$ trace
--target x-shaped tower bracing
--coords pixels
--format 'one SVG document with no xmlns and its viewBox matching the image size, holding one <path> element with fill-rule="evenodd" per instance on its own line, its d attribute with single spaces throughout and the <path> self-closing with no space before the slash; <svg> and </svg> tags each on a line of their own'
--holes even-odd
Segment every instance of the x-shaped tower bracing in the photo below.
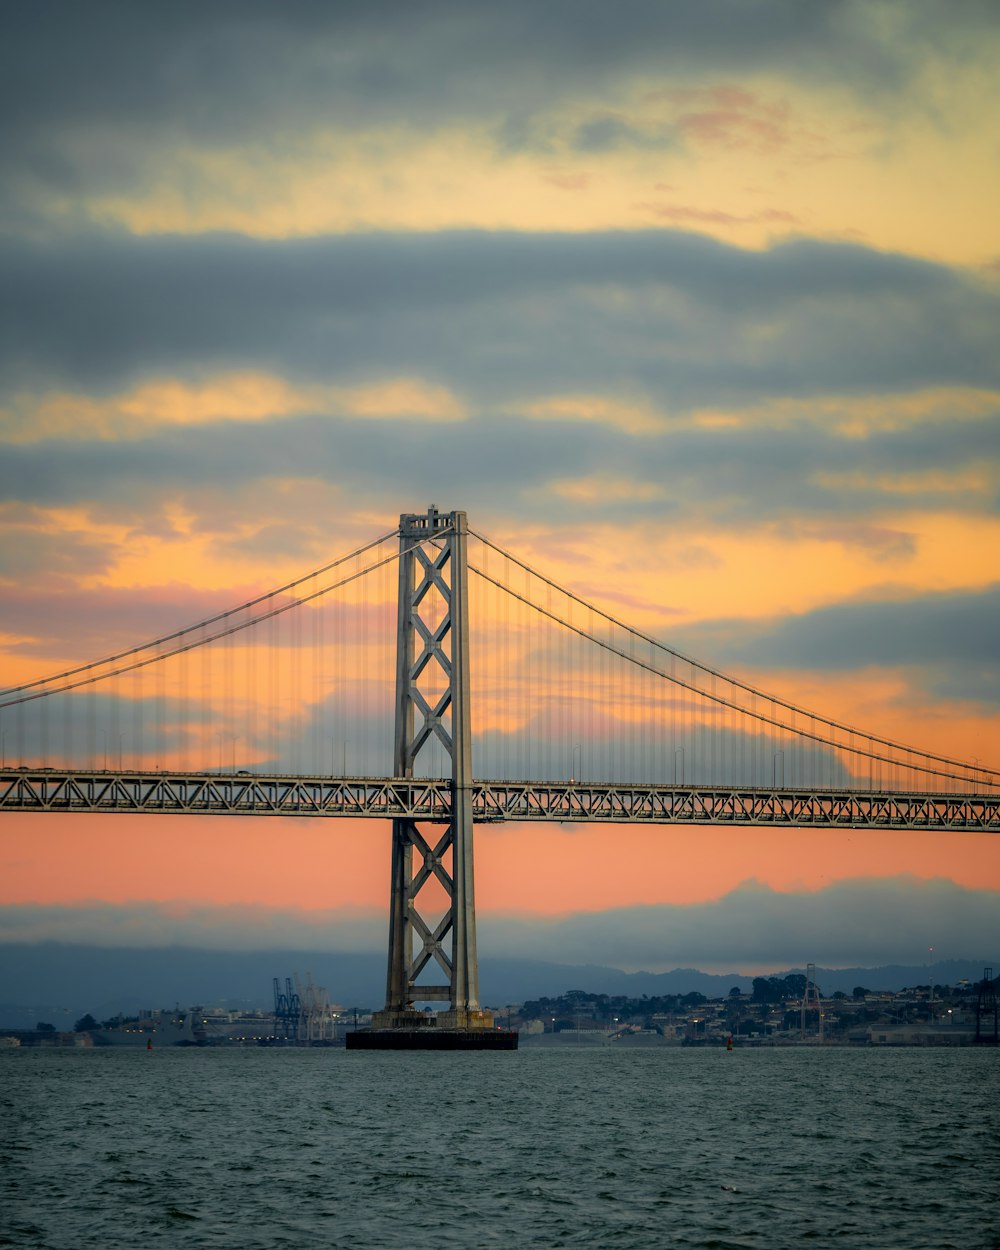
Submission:
<svg viewBox="0 0 1000 1250">
<path fill-rule="evenodd" d="M 440 1026 L 456 1028 L 490 1028 L 493 1016 L 479 1007 L 474 897 L 467 540 L 467 521 L 465 512 L 440 513 L 432 506 L 427 513 L 400 516 L 400 533 L 394 777 L 412 778 L 417 757 L 435 740 L 450 760 L 452 800 L 449 820 L 440 834 L 426 838 L 415 819 L 397 818 L 393 820 L 389 955 L 385 1012 L 375 1014 L 374 1027 L 400 1027 L 420 1023 L 425 1015 L 414 1008 L 417 1002 L 447 1002 L 448 1010 L 437 1013 Z M 436 922 L 421 911 L 434 887 L 422 901 L 420 894 L 435 882 L 446 901 L 445 911 Z M 434 982 L 419 979 L 431 970 L 444 975 Z"/>
</svg>

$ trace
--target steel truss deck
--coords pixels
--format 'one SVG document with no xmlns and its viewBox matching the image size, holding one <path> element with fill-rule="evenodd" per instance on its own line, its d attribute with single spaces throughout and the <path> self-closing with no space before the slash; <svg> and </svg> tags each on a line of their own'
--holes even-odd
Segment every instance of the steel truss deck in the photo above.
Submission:
<svg viewBox="0 0 1000 1250">
<path fill-rule="evenodd" d="M 971 795 L 904 792 L 600 784 L 478 781 L 471 786 L 473 818 L 477 823 L 507 821 L 583 822 L 642 824 L 784 826 L 797 827 L 1000 831 L 1000 793 Z M 159 773 L 9 769 L 0 771 L 0 811 L 263 815 L 389 819 L 394 817 L 448 823 L 452 809 L 452 782 L 442 779 L 336 778 L 207 773 Z"/>
</svg>

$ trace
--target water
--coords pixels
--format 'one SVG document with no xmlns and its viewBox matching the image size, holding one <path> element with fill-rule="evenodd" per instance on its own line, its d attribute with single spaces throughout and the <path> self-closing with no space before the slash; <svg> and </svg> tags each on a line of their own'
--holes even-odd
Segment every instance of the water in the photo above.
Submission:
<svg viewBox="0 0 1000 1250">
<path fill-rule="evenodd" d="M 1000 1160 L 1000 1051 L 991 1048 L 946 1050 L 752 1050 L 575 1048 L 567 1046 L 507 1053 L 388 1053 L 333 1050 L 28 1050 L 0 1052 L 0 1245 L 67 1250 L 167 1247 L 271 1250 L 281 1247 L 647 1247 L 788 1247 L 802 1240 L 848 1248 L 1000 1248 L 995 1219 Z"/>
</svg>

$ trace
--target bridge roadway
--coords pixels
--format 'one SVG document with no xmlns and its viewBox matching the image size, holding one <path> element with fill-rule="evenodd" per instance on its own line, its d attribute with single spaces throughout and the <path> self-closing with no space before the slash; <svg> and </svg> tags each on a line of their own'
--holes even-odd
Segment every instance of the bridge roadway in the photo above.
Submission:
<svg viewBox="0 0 1000 1250">
<path fill-rule="evenodd" d="M 527 821 L 691 825 L 1000 831 L 1000 792 L 975 794 L 701 786 L 565 782 L 558 783 L 479 781 L 471 787 L 475 822 Z M 81 813 L 85 812 L 379 818 L 406 817 L 434 822 L 448 821 L 451 808 L 451 782 L 440 779 L 343 778 L 221 773 L 74 771 L 22 768 L 0 770 L 0 811 Z"/>
</svg>

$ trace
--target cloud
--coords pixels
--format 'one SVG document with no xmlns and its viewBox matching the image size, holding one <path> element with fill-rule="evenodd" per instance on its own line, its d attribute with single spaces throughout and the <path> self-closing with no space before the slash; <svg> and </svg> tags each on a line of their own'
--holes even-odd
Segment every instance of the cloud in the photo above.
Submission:
<svg viewBox="0 0 1000 1250">
<path fill-rule="evenodd" d="M 578 173 L 562 173 L 551 171 L 542 175 L 543 181 L 563 191 L 572 192 L 579 192 L 586 191 L 591 184 L 591 176 L 584 172 Z"/>
<path fill-rule="evenodd" d="M 483 916 L 480 925 L 480 944 L 494 953 L 520 957 L 542 949 L 555 962 L 599 962 L 632 971 L 663 971 L 687 966 L 710 970 L 775 968 L 812 962 L 828 966 L 872 966 L 883 963 L 913 963 L 932 943 L 935 951 L 973 958 L 989 953 L 995 940 L 995 916 L 1000 897 L 992 890 L 967 890 L 950 882 L 900 877 L 876 881 L 866 879 L 844 882 L 813 893 L 781 893 L 750 881 L 712 903 L 689 906 L 667 905 L 624 908 L 598 913 L 574 914 L 551 921 L 527 917 Z"/>
<path fill-rule="evenodd" d="M 762 622 L 737 620 L 701 623 L 695 628 L 675 630 L 672 641 L 682 649 L 697 646 L 699 654 L 727 667 L 742 669 L 860 672 L 881 669 L 900 671 L 925 696 L 980 705 L 993 711 L 1000 706 L 1000 661 L 996 646 L 996 625 L 1000 615 L 1000 583 L 977 590 L 925 594 L 901 593 L 882 599 L 868 597 Z"/>
<path fill-rule="evenodd" d="M 172 378 L 150 379 L 126 392 L 98 400 L 85 395 L 52 392 L 41 397 L 15 396 L 7 411 L 0 409 L 0 429 L 11 442 L 37 442 L 47 439 L 124 439 L 141 437 L 160 426 L 191 426 L 233 421 L 247 423 L 318 411 L 340 416 L 395 420 L 408 419 L 431 423 L 459 421 L 465 416 L 461 403 L 445 387 L 430 385 L 415 377 L 395 377 L 358 387 L 297 386 L 280 377 L 248 371 L 220 375 L 189 384 Z"/>
<path fill-rule="evenodd" d="M 864 667 L 921 664 L 952 655 L 970 664 L 997 664 L 996 623 L 1000 616 L 1000 583 L 979 591 L 898 596 L 882 600 L 870 599 L 834 604 L 803 614 L 741 628 L 739 636 L 729 623 L 699 625 L 698 634 L 706 640 L 718 636 L 726 659 L 760 666 L 844 670 Z"/>
<path fill-rule="evenodd" d="M 567 915 L 553 919 L 523 913 L 479 912 L 479 947 L 493 958 L 537 958 L 540 951 L 553 963 L 594 964 L 654 972 L 692 966 L 708 971 L 753 971 L 816 963 L 834 968 L 920 962 L 930 944 L 940 958 L 985 958 L 993 948 L 999 898 L 995 891 L 967 889 L 942 880 L 923 881 L 904 876 L 882 880 L 856 879 L 813 892 L 782 893 L 750 881 L 716 901 L 702 904 L 641 906 Z M 292 949 L 326 951 L 384 951 L 388 918 L 379 910 L 348 908 L 320 911 L 138 902 L 126 905 L 37 906 L 12 904 L 0 908 L 0 941 L 22 943 L 48 941 L 134 947 L 171 945 L 226 950 Z"/>
<path fill-rule="evenodd" d="M 8 499 L 26 499 L 49 504 L 100 498 L 106 505 L 153 507 L 154 501 L 182 500 L 210 487 L 223 492 L 261 479 L 336 483 L 362 496 L 368 490 L 389 501 L 378 526 L 400 511 L 400 502 L 413 497 L 414 483 L 420 483 L 415 505 L 435 496 L 454 498 L 457 481 L 463 498 L 477 497 L 480 506 L 511 499 L 511 493 L 546 481 L 554 465 L 579 476 L 596 471 L 604 448 L 614 458 L 614 436 L 607 431 L 567 448 L 562 430 L 532 426 L 529 438 L 522 423 L 478 423 L 466 429 L 459 425 L 446 441 L 411 422 L 331 421 L 324 416 L 256 424 L 245 438 L 232 428 L 208 427 L 195 439 L 189 431 L 168 431 L 148 439 L 123 443 L 49 443 L 11 448 L 0 469 L 0 490 Z"/>
<path fill-rule="evenodd" d="M 795 224 L 799 221 L 791 212 L 771 208 L 756 210 L 748 214 L 736 214 L 722 209 L 701 208 L 689 205 L 669 203 L 648 202 L 636 205 L 658 218 L 672 223 L 719 224 L 731 225 L 749 223 L 780 223 L 788 225 Z"/>
<path fill-rule="evenodd" d="M 92 535 L 61 531 L 55 526 L 48 525 L 44 516 L 33 509 L 27 510 L 28 515 L 11 515 L 11 508 L 0 509 L 0 581 L 15 585 L 24 585 L 34 571 L 44 566 L 50 583 L 68 582 L 77 577 L 99 575 L 106 572 L 113 561 L 113 553 L 109 545 Z M 21 633 L 31 631 L 32 607 L 21 619 L 14 631 Z M 11 606 L 7 598 L 11 591 L 5 588 L 5 601 L 0 613 L 1 618 Z M 0 628 L 8 629 L 10 616 Z"/>
<path fill-rule="evenodd" d="M 0 905 L 0 942 L 31 942 L 52 941 L 105 946 L 156 947 L 167 945 L 225 950 L 289 949 L 354 951 L 384 949 L 387 937 L 387 917 L 370 909 L 346 907 L 326 911 L 282 910 L 250 905 L 217 906 L 182 902 L 162 903 L 144 901 L 122 905 L 95 904 L 74 906 Z"/>
<path fill-rule="evenodd" d="M 795 219 L 831 237 L 859 228 L 882 243 L 940 256 L 942 244 L 977 262 L 990 255 L 989 187 L 964 172 L 954 144 L 915 168 L 912 136 L 973 134 L 966 167 L 982 170 L 992 156 L 990 124 L 981 105 L 1000 43 L 995 9 L 967 0 L 942 6 L 848 0 L 801 6 L 786 0 L 688 0 L 675 4 L 631 0 L 614 11 L 557 0 L 540 11 L 526 0 L 493 7 L 440 0 L 414 8 L 392 1 L 367 11 L 356 3 L 216 4 L 208 14 L 187 0 L 169 9 L 98 0 L 83 14 L 72 3 L 44 0 L 11 13 L 0 58 L 0 223 L 23 237 L 49 236 L 88 222 L 120 222 L 139 232 L 235 229 L 272 237 L 335 230 L 475 225 L 567 229 L 634 226 L 652 185 L 663 180 L 687 184 L 678 198 L 685 224 L 762 243 Z M 574 180 L 582 155 L 602 166 L 594 194 L 570 196 L 543 183 L 545 169 L 556 160 Z M 937 228 L 958 195 L 967 204 L 961 240 Z M 811 176 L 818 159 L 852 162 L 836 181 Z M 755 197 L 763 183 L 776 208 L 741 212 L 733 201 Z M 927 201 L 918 216 L 907 211 L 913 184 Z M 886 197 L 886 160 L 901 177 Z"/>
<path fill-rule="evenodd" d="M 963 33 L 986 36 L 995 28 L 986 5 L 956 2 L 945 15 L 928 6 L 885 5 L 893 21 L 873 22 L 860 0 L 804 7 L 784 0 L 752 0 L 735 8 L 721 0 L 665 6 L 654 0 L 628 0 L 613 11 L 591 6 L 584 21 L 572 0 L 557 0 L 541 9 L 525 0 L 474 8 L 449 0 L 414 7 L 391 0 L 374 8 L 352 3 L 324 6 L 302 1 L 277 7 L 255 0 L 205 8 L 185 1 L 166 10 L 107 0 L 84 14 L 76 4 L 51 2 L 15 8 L 7 21 L 0 105 L 23 160 L 35 149 L 33 168 L 38 176 L 59 177 L 56 140 L 80 126 L 117 135 L 156 130 L 199 137 L 208 145 L 253 134 L 275 135 L 333 114 L 354 120 L 411 117 L 427 125 L 457 111 L 490 116 L 502 110 L 514 82 L 520 105 L 536 110 L 583 90 L 625 78 L 653 78 L 680 70 L 699 75 L 710 68 L 758 72 L 776 68 L 807 81 L 823 79 L 879 94 L 912 76 L 912 41 L 946 56 Z"/>
<path fill-rule="evenodd" d="M 424 236 L 383 234 L 274 242 L 222 236 L 134 239 L 112 234 L 81 236 L 47 244 L 0 243 L 6 282 L 0 313 L 0 362 L 10 393 L 66 387 L 102 394 L 143 383 L 150 373 L 196 380 L 205 373 L 258 372 L 350 388 L 410 377 L 495 406 L 518 399 L 630 387 L 670 411 L 787 397 L 961 386 L 1000 389 L 992 328 L 1000 315 L 1000 294 L 945 267 L 855 246 L 795 241 L 756 254 L 674 230 L 568 235 L 450 232 Z M 455 326 L 460 324 L 462 351 L 455 352 Z"/>
<path fill-rule="evenodd" d="M 800 423 L 744 426 L 666 418 L 647 403 L 598 395 L 525 401 L 524 415 L 470 402 L 468 419 L 448 425 L 445 438 L 438 418 L 313 414 L 136 429 L 127 440 L 73 438 L 7 445 L 0 467 L 0 490 L 8 500 L 40 508 L 85 507 L 142 529 L 174 507 L 204 517 L 199 526 L 205 535 L 243 545 L 268 523 L 292 524 L 304 539 L 319 540 L 314 514 L 302 501 L 324 506 L 324 492 L 381 517 L 371 522 L 372 533 L 410 499 L 417 506 L 432 497 L 474 501 L 480 518 L 517 500 L 524 515 L 553 522 L 577 519 L 639 522 L 644 516 L 714 519 L 719 523 L 794 524 L 796 537 L 859 546 L 887 559 L 903 560 L 914 552 L 912 509 L 933 506 L 961 514 L 997 511 L 996 420 L 927 423 L 919 432 L 896 430 L 858 441 L 811 420 L 805 400 Z M 245 511 L 253 485 L 260 516 L 250 525 Z"/>
<path fill-rule="evenodd" d="M 5 587 L 0 616 L 0 631 L 21 641 L 7 647 L 8 654 L 83 654 L 95 658 L 119 648 L 134 645 L 215 615 L 257 595 L 259 588 L 232 586 L 212 592 L 185 584 L 136 587 L 82 586 L 68 582 L 59 588 L 25 590 L 15 585 Z"/>
<path fill-rule="evenodd" d="M 7 500 L 34 507 L 40 529 L 54 529 L 40 509 L 93 508 L 97 499 L 106 519 L 144 530 L 169 523 L 175 507 L 202 517 L 199 530 L 244 543 L 267 525 L 291 525 L 314 546 L 321 536 L 306 500 L 329 507 L 332 493 L 382 512 L 382 520 L 399 510 L 400 501 L 455 496 L 455 481 L 481 515 L 513 499 L 538 519 L 637 519 L 650 513 L 721 522 L 794 525 L 795 536 L 866 547 L 892 560 L 914 553 L 914 508 L 975 515 L 999 511 L 1000 471 L 996 435 L 1000 414 L 968 416 L 959 407 L 906 427 L 888 417 L 888 428 L 858 439 L 849 433 L 851 405 L 845 401 L 843 423 L 823 420 L 831 402 L 800 401 L 798 422 L 789 403 L 769 410 L 676 416 L 640 396 L 542 394 L 496 408 L 466 391 L 462 407 L 450 398 L 456 387 L 441 387 L 421 397 L 422 415 L 336 410 L 200 420 L 196 408 L 208 387 L 175 384 L 179 405 L 191 396 L 191 415 L 177 421 L 164 409 L 156 421 L 125 421 L 116 441 L 101 422 L 68 438 L 9 444 L 0 463 L 0 490 Z M 389 404 L 391 387 L 374 383 L 351 391 Z M 244 510 L 253 494 L 256 522 L 250 526 Z M 10 537 L 35 527 L 16 522 Z M 120 412 L 118 399 L 105 405 Z"/>
<path fill-rule="evenodd" d="M 620 117 L 606 114 L 590 118 L 578 126 L 572 138 L 572 146 L 576 151 L 587 154 L 604 153 L 625 147 L 630 147 L 648 151 L 666 151 L 678 144 L 677 136 L 670 126 L 644 127 L 631 123 Z"/>
</svg>

